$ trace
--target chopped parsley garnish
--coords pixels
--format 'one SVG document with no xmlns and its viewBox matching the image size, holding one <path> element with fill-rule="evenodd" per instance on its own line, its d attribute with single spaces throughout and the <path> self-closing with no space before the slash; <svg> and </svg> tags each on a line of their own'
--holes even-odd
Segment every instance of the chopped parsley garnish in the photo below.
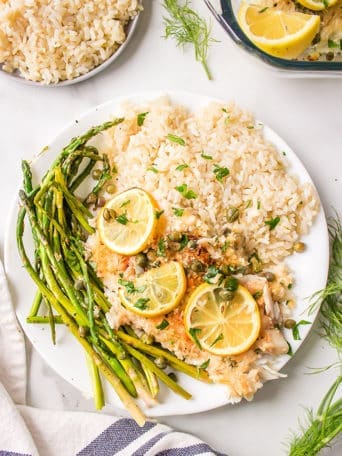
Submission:
<svg viewBox="0 0 342 456">
<path fill-rule="evenodd" d="M 175 187 L 175 188 L 181 195 L 187 199 L 193 199 L 197 198 L 197 195 L 193 190 L 189 189 L 188 188 L 187 184 L 183 183 L 182 185 L 178 186 Z"/>
<path fill-rule="evenodd" d="M 137 115 L 137 122 L 138 126 L 142 126 L 144 122 L 146 117 L 149 112 L 143 112 L 145 113 L 141 113 Z"/>
<path fill-rule="evenodd" d="M 140 298 L 134 303 L 134 307 L 135 307 L 141 310 L 145 310 L 148 307 L 147 304 L 150 300 L 149 298 Z"/>
<path fill-rule="evenodd" d="M 257 12 L 260 14 L 264 12 L 269 8 L 267 7 L 265 7 L 260 10 Z"/>
<path fill-rule="evenodd" d="M 210 359 L 208 359 L 208 360 L 204 362 L 199 366 L 197 367 L 202 370 L 206 369 L 209 365 L 210 363 Z"/>
<path fill-rule="evenodd" d="M 124 201 L 120 206 L 120 208 L 127 206 L 130 202 L 130 200 L 126 200 L 128 201 Z"/>
<path fill-rule="evenodd" d="M 208 268 L 206 273 L 203 278 L 205 282 L 206 282 L 210 284 L 216 283 L 212 280 L 216 278 L 217 274 L 221 273 L 220 272 L 220 271 L 216 266 L 212 265 L 211 264 Z"/>
<path fill-rule="evenodd" d="M 121 278 L 121 279 L 118 280 L 118 284 L 124 286 L 126 290 L 126 292 L 130 294 L 136 292 L 141 293 L 146 290 L 146 286 L 135 288 L 134 283 L 131 281 L 127 281 Z"/>
<path fill-rule="evenodd" d="M 247 125 L 247 129 L 254 129 L 254 126 L 253 125 L 249 125 L 248 127 Z"/>
<path fill-rule="evenodd" d="M 151 171 L 152 172 L 157 173 L 159 172 L 157 168 L 153 166 L 150 167 L 149 168 L 148 166 L 147 171 Z"/>
<path fill-rule="evenodd" d="M 126 215 L 127 214 L 120 214 L 119 216 L 115 217 L 115 220 L 119 223 L 123 225 L 126 225 L 129 221 Z"/>
<path fill-rule="evenodd" d="M 175 169 L 178 171 L 181 171 L 187 168 L 189 168 L 189 165 L 185 163 L 185 164 L 178 165 Z"/>
<path fill-rule="evenodd" d="M 201 157 L 207 160 L 212 160 L 213 158 L 212 156 L 208 155 L 205 154 L 203 150 L 201 153 Z"/>
<path fill-rule="evenodd" d="M 287 287 L 288 289 L 292 289 L 293 285 L 292 283 L 289 283 Z"/>
<path fill-rule="evenodd" d="M 250 207 L 251 207 L 252 203 L 252 201 L 250 198 L 246 203 L 245 207 L 246 209 Z"/>
<path fill-rule="evenodd" d="M 185 146 L 186 143 L 185 143 L 184 139 L 178 136 L 169 133 L 166 138 L 172 142 L 176 143 L 180 145 Z"/>
<path fill-rule="evenodd" d="M 257 209 L 259 210 L 261 207 L 261 202 L 259 199 L 257 202 Z"/>
<path fill-rule="evenodd" d="M 226 113 L 228 113 L 227 109 L 226 108 L 222 108 L 222 111 Z"/>
<path fill-rule="evenodd" d="M 223 336 L 224 337 L 222 333 L 220 333 L 212 343 L 210 346 L 211 347 L 212 347 L 218 342 L 221 340 L 223 340 Z"/>
<path fill-rule="evenodd" d="M 161 256 L 163 257 L 165 256 L 166 248 L 166 243 L 165 239 L 162 238 L 158 241 L 157 248 L 156 252 L 157 256 Z"/>
<path fill-rule="evenodd" d="M 112 171 L 111 169 L 112 174 L 116 174 L 118 172 L 116 166 L 113 166 Z"/>
<path fill-rule="evenodd" d="M 221 167 L 215 163 L 213 173 L 214 173 L 217 180 L 222 183 L 223 182 L 223 178 L 229 175 L 230 172 L 228 168 L 224 167 Z"/>
<path fill-rule="evenodd" d="M 280 221 L 280 217 L 278 216 L 272 219 L 268 220 L 265 221 L 265 225 L 267 225 L 269 226 L 269 230 L 271 231 L 277 226 Z"/>
<path fill-rule="evenodd" d="M 282 151 L 283 156 L 286 156 L 286 152 L 284 151 Z"/>
<path fill-rule="evenodd" d="M 340 44 L 335 41 L 331 39 L 328 39 L 328 47 L 331 48 L 340 48 Z"/>
<path fill-rule="evenodd" d="M 184 211 L 184 209 L 183 208 L 179 208 L 173 207 L 172 209 L 174 213 L 174 215 L 178 216 L 176 217 L 181 217 L 183 215 Z"/>
<path fill-rule="evenodd" d="M 288 350 L 287 355 L 292 356 L 293 356 L 293 352 L 291 344 L 287 341 L 286 341 L 288 346 Z"/>
<path fill-rule="evenodd" d="M 155 213 L 155 217 L 158 221 L 159 220 L 161 216 L 164 212 L 164 210 L 158 211 L 156 209 Z"/>
<path fill-rule="evenodd" d="M 186 234 L 182 234 L 182 236 L 180 242 L 180 246 L 179 250 L 180 250 L 184 249 L 187 245 L 189 241 L 189 239 L 187 235 Z"/>
<path fill-rule="evenodd" d="M 169 326 L 169 322 L 165 319 L 163 319 L 162 322 L 157 325 L 156 324 L 156 329 L 162 330 Z"/>
<path fill-rule="evenodd" d="M 306 325 L 311 324 L 311 322 L 304 320 L 300 320 L 292 329 L 292 333 L 294 340 L 301 340 L 300 334 L 299 331 L 299 326 L 302 325 Z"/>
<path fill-rule="evenodd" d="M 202 347 L 198 339 L 197 334 L 201 333 L 202 330 L 199 328 L 190 328 L 189 331 L 189 333 L 191 337 L 199 349 L 202 350 Z"/>
<path fill-rule="evenodd" d="M 230 243 L 227 239 L 222 246 L 221 249 L 222 253 L 225 253 L 227 250 L 229 246 Z"/>
<path fill-rule="evenodd" d="M 262 295 L 263 294 L 262 291 L 258 291 L 253 294 L 253 298 L 256 300 L 260 298 Z"/>
</svg>

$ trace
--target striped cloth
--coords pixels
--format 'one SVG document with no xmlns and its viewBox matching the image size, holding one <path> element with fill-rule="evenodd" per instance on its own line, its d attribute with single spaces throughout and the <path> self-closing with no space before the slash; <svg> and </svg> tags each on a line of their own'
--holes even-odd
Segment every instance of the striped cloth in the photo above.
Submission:
<svg viewBox="0 0 342 456">
<path fill-rule="evenodd" d="M 175 431 L 164 425 L 149 421 L 141 428 L 132 419 L 115 417 L 102 414 L 78 412 L 43 410 L 25 405 L 26 380 L 26 366 L 24 337 L 15 317 L 3 269 L 0 261 L 0 427 L 0 456 L 146 456 L 184 456 L 203 455 L 207 456 L 224 455 L 213 450 L 208 445 L 191 435 Z"/>
</svg>

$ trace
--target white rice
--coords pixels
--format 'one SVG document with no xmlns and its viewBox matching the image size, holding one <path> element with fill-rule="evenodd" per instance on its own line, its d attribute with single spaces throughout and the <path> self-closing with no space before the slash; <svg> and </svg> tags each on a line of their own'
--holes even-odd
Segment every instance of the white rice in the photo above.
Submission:
<svg viewBox="0 0 342 456">
<path fill-rule="evenodd" d="M 2 69 L 8 72 L 19 70 L 24 78 L 34 81 L 39 81 L 47 84 L 69 79 L 73 79 L 88 72 L 109 58 L 126 39 L 125 27 L 141 8 L 140 0 L 92 0 L 88 1 L 78 0 L 9 0 L 0 2 L 0 62 Z"/>
</svg>

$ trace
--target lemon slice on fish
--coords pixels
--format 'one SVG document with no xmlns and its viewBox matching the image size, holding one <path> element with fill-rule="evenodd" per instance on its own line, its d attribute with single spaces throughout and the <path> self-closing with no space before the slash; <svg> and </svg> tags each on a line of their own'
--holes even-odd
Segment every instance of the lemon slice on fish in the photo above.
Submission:
<svg viewBox="0 0 342 456">
<path fill-rule="evenodd" d="M 186 276 L 182 265 L 174 260 L 156 268 L 151 269 L 140 276 L 133 282 L 119 279 L 119 295 L 122 303 L 126 308 L 139 315 L 150 318 L 162 315 L 168 313 L 177 307 L 183 297 L 186 290 Z"/>
<path fill-rule="evenodd" d="M 320 17 L 312 14 L 306 14 L 294 11 L 286 12 L 274 7 L 268 7 L 261 4 L 254 4 L 242 2 L 238 14 L 238 21 L 240 26 L 249 39 L 259 48 L 265 52 L 273 56 L 286 59 L 296 58 L 308 48 L 316 34 L 318 33 L 320 25 Z"/>
<path fill-rule="evenodd" d="M 157 221 L 155 214 L 157 206 L 151 195 L 145 191 L 139 188 L 132 188 L 116 195 L 110 200 L 106 204 L 98 215 L 97 226 L 101 241 L 111 250 L 116 253 L 124 255 L 133 255 L 143 251 L 153 236 L 155 232 Z"/>
<path fill-rule="evenodd" d="M 248 350 L 258 337 L 260 330 L 260 315 L 258 305 L 247 289 L 239 285 L 231 300 L 222 299 L 222 288 L 217 285 L 213 285 L 205 283 L 197 287 L 191 295 L 185 310 L 184 321 L 187 332 L 199 348 L 219 356 L 236 355 L 244 352 Z"/>
<path fill-rule="evenodd" d="M 307 8 L 316 11 L 320 11 L 330 7 L 336 4 L 338 0 L 298 0 L 298 3 Z"/>
</svg>

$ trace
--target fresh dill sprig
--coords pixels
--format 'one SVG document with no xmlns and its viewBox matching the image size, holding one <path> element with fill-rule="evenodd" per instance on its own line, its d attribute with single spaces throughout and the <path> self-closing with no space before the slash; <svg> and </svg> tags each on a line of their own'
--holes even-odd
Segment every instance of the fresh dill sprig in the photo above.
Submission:
<svg viewBox="0 0 342 456">
<path fill-rule="evenodd" d="M 323 336 L 327 339 L 330 345 L 337 350 L 339 356 L 342 357 L 342 226 L 340 218 L 337 216 L 329 222 L 329 232 L 331 244 L 331 254 L 327 286 L 313 295 L 310 309 L 311 313 L 321 302 L 321 317 L 320 321 L 323 332 Z"/>
<path fill-rule="evenodd" d="M 301 435 L 293 435 L 289 450 L 289 456 L 313 456 L 318 454 L 320 450 L 328 445 L 336 437 L 342 432 L 342 399 L 340 398 L 333 403 L 334 396 L 342 381 L 341 374 L 335 381 L 323 399 L 315 415 L 310 408 L 307 412 L 307 421 L 306 425 L 301 427 Z"/>
<path fill-rule="evenodd" d="M 163 17 L 165 29 L 165 38 L 174 38 L 176 41 L 178 46 L 183 46 L 190 43 L 194 46 L 195 56 L 196 60 L 201 63 L 210 81 L 212 79 L 210 71 L 207 64 L 207 57 L 210 44 L 216 41 L 211 36 L 211 24 L 209 24 L 196 12 L 190 8 L 190 0 L 185 0 L 183 3 L 177 0 L 164 0 L 163 6 L 169 14 L 169 17 Z"/>
</svg>

